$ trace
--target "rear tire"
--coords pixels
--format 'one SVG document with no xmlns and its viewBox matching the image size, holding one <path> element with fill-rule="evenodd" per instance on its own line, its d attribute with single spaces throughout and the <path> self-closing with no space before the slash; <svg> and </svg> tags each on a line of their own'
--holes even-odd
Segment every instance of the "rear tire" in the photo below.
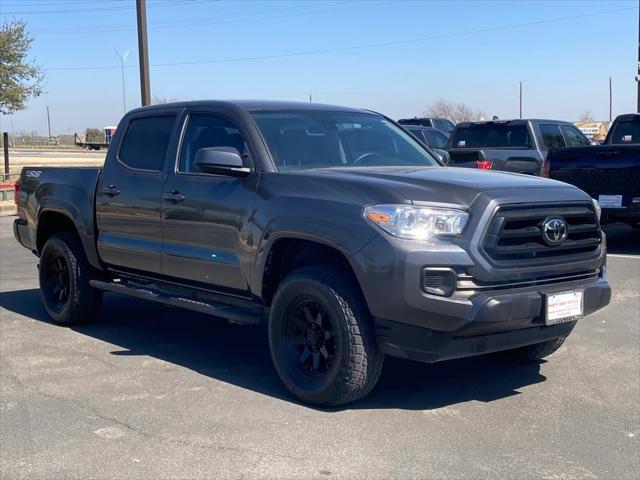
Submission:
<svg viewBox="0 0 640 480">
<path fill-rule="evenodd" d="M 566 338 L 567 337 L 560 337 L 552 340 L 540 343 L 501 352 L 502 357 L 518 363 L 526 363 L 538 361 L 550 355 L 559 349 L 563 344 Z"/>
<path fill-rule="evenodd" d="M 295 271 L 286 277 L 275 294 L 269 318 L 269 341 L 273 363 L 284 385 L 292 394 L 303 402 L 326 407 L 350 403 L 364 397 L 373 389 L 379 378 L 385 357 L 377 348 L 374 328 L 364 300 L 358 286 L 347 273 L 333 267 L 306 267 Z"/>
<path fill-rule="evenodd" d="M 42 299 L 45 309 L 51 318 L 60 325 L 72 325 L 87 322 L 93 319 L 100 305 L 103 293 L 89 285 L 92 271 L 79 240 L 74 233 L 64 232 L 53 236 L 48 239 L 41 253 L 40 259 L 39 280 Z"/>
</svg>

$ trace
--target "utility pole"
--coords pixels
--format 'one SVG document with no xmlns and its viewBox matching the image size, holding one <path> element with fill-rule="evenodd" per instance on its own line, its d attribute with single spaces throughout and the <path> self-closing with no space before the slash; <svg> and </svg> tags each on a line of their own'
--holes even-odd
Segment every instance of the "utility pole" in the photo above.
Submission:
<svg viewBox="0 0 640 480">
<path fill-rule="evenodd" d="M 312 103 L 312 95 L 310 91 L 309 96 L 309 102 Z"/>
<path fill-rule="evenodd" d="M 612 120 L 612 79 L 613 78 L 609 77 L 609 121 L 611 124 Z"/>
<path fill-rule="evenodd" d="M 637 112 L 640 113 L 640 0 L 639 0 L 638 19 L 638 66 L 637 64 L 638 72 L 636 77 L 637 87 Z"/>
<path fill-rule="evenodd" d="M 136 0 L 137 18 L 138 43 L 140 71 L 141 99 L 142 107 L 151 104 L 150 93 L 149 65 L 147 32 L 146 7 L 146 0 Z"/>
<path fill-rule="evenodd" d="M 522 81 L 520 81 L 519 84 L 519 118 L 522 119 Z"/>
<path fill-rule="evenodd" d="M 48 137 L 50 143 L 51 141 L 52 136 L 51 134 L 51 130 L 50 113 L 49 106 L 47 106 L 46 109 L 47 113 L 48 131 Z"/>
<path fill-rule="evenodd" d="M 125 114 L 127 110 L 126 109 L 126 102 L 125 81 L 125 63 L 128 56 L 131 50 L 127 50 L 122 56 L 119 52 L 115 47 L 116 46 L 110 45 L 120 60 L 121 61 L 122 79 L 122 85 L 123 107 L 123 114 Z"/>
</svg>

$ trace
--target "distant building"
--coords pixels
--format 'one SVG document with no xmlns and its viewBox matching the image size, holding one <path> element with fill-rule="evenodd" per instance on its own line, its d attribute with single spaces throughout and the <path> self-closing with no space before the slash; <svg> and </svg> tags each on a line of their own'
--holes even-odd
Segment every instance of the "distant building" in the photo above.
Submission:
<svg viewBox="0 0 640 480">
<path fill-rule="evenodd" d="M 608 131 L 608 122 L 592 121 L 580 121 L 573 124 L 582 131 L 589 140 L 594 141 L 600 142 L 604 141 Z"/>
</svg>

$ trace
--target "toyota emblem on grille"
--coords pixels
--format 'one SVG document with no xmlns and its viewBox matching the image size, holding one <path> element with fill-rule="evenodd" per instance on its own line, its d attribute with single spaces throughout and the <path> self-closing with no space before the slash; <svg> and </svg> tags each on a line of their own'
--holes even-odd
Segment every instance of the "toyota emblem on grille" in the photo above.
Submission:
<svg viewBox="0 0 640 480">
<path fill-rule="evenodd" d="M 546 244 L 550 246 L 555 246 L 559 245 L 566 240 L 568 233 L 568 226 L 566 221 L 561 217 L 547 217 L 542 224 L 542 237 Z"/>
</svg>

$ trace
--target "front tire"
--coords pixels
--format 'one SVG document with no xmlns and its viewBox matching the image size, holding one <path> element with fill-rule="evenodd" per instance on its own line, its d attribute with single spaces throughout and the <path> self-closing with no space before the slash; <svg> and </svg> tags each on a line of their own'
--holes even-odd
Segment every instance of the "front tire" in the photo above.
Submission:
<svg viewBox="0 0 640 480">
<path fill-rule="evenodd" d="M 296 397 L 304 402 L 325 407 L 350 403 L 367 395 L 378 381 L 385 356 L 376 347 L 374 327 L 358 286 L 347 273 L 332 267 L 306 267 L 295 271 L 285 278 L 275 294 L 269 318 L 269 341 L 273 363 L 285 387 Z"/>
<path fill-rule="evenodd" d="M 566 338 L 567 337 L 560 337 L 548 341 L 501 352 L 502 357 L 518 363 L 527 363 L 539 361 L 557 351 L 563 344 Z"/>
<path fill-rule="evenodd" d="M 71 325 L 88 322 L 94 318 L 102 300 L 102 292 L 90 286 L 91 270 L 79 240 L 73 233 L 65 232 L 50 237 L 45 244 L 40 257 L 39 281 L 43 304 L 50 317 L 57 323 L 61 325 Z"/>
</svg>

